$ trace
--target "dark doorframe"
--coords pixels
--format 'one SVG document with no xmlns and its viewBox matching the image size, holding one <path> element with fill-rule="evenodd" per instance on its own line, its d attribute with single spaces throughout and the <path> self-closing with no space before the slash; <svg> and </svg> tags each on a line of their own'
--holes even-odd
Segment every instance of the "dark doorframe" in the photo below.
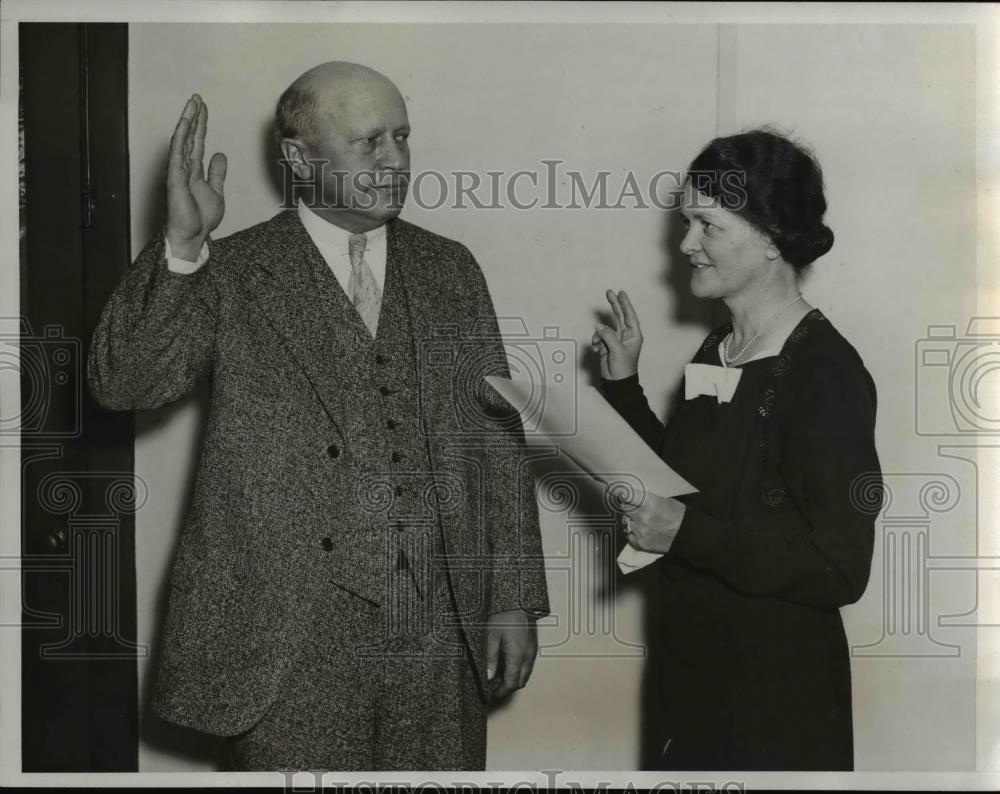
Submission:
<svg viewBox="0 0 1000 794">
<path fill-rule="evenodd" d="M 19 33 L 26 194 L 22 235 L 21 289 L 22 595 L 22 771 L 138 771 L 136 628 L 134 528 L 134 435 L 132 414 L 107 412 L 95 404 L 86 385 L 86 353 L 100 310 L 130 262 L 127 115 L 127 24 L 21 23 Z"/>
</svg>

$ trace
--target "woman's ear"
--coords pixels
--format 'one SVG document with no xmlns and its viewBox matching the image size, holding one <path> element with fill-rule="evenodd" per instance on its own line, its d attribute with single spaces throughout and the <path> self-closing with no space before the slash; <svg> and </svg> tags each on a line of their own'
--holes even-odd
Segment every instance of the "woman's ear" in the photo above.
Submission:
<svg viewBox="0 0 1000 794">
<path fill-rule="evenodd" d="M 753 231 L 757 239 L 757 243 L 763 251 L 766 259 L 773 262 L 781 256 L 780 251 L 774 241 L 774 237 L 778 232 L 763 229 L 758 227 L 753 227 Z"/>
</svg>

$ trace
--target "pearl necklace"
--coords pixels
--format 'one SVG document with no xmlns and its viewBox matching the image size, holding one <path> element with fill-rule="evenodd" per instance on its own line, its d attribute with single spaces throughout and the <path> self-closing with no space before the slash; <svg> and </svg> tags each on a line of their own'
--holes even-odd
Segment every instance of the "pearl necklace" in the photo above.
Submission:
<svg viewBox="0 0 1000 794">
<path fill-rule="evenodd" d="M 803 297 L 800 293 L 796 298 L 771 317 L 767 322 L 742 348 L 735 356 L 730 356 L 729 351 L 729 346 L 734 334 L 733 330 L 727 335 L 724 348 L 724 355 L 723 359 L 725 364 L 732 364 L 743 356 L 759 337 L 767 330 L 796 303 Z"/>
</svg>

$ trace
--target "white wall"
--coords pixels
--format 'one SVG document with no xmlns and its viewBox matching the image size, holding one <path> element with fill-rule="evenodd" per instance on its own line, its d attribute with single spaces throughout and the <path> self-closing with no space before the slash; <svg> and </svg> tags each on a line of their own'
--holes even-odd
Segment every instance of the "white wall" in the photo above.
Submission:
<svg viewBox="0 0 1000 794">
<path fill-rule="evenodd" d="M 822 308 L 857 346 L 880 388 L 879 447 L 887 472 L 950 472 L 966 486 L 970 466 L 938 457 L 935 442 L 914 434 L 914 346 L 929 324 L 963 324 L 975 308 L 973 59 L 967 30 L 952 28 L 666 25 L 130 25 L 130 128 L 134 251 L 138 251 L 162 221 L 162 169 L 168 138 L 187 95 L 198 90 L 210 106 L 208 150 L 228 153 L 227 211 L 219 237 L 269 217 L 278 210 L 262 152 L 274 103 L 282 88 L 310 65 L 329 59 L 356 60 L 381 70 L 400 86 L 410 110 L 414 170 L 539 170 L 542 158 L 559 158 L 591 179 L 598 170 L 612 170 L 612 201 L 628 169 L 645 178 L 662 169 L 681 169 L 715 133 L 769 120 L 791 128 L 813 144 L 825 168 L 836 245 L 806 284 L 807 298 Z M 664 406 L 713 311 L 692 301 L 671 264 L 679 259 L 676 233 L 666 253 L 661 247 L 665 218 L 658 210 L 425 210 L 409 205 L 403 217 L 469 245 L 486 273 L 499 315 L 522 317 L 534 335 L 553 325 L 582 358 L 605 287 L 629 289 L 644 323 L 643 382 L 655 407 Z M 634 584 L 605 601 L 599 590 L 610 559 L 592 556 L 598 533 L 580 526 L 594 500 L 588 492 L 578 513 L 542 508 L 554 616 L 540 635 L 543 651 L 528 689 L 490 718 L 489 767 L 495 769 L 631 769 L 637 761 L 642 604 Z M 974 769 L 975 647 L 970 629 L 933 629 L 945 642 L 962 646 L 957 659 L 857 658 L 854 667 L 858 769 Z M 137 518 L 140 641 L 154 641 L 164 578 L 185 505 L 200 416 L 197 400 L 138 418 L 136 473 L 149 482 L 150 499 Z M 155 722 L 145 722 L 139 767 L 145 771 L 214 769 L 211 747 Z M 845 615 L 852 644 L 875 644 L 881 635 L 883 602 L 880 555 L 868 594 Z M 975 554 L 967 498 L 932 526 L 932 553 Z M 930 615 L 966 611 L 976 596 L 966 573 L 934 572 Z M 140 666 L 144 688 L 150 667 Z"/>
</svg>

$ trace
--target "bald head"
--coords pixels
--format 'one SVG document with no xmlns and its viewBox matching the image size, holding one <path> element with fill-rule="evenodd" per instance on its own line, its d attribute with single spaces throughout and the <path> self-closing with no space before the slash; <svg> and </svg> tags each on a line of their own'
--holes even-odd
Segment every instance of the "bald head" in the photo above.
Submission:
<svg viewBox="0 0 1000 794">
<path fill-rule="evenodd" d="M 311 144 L 315 143 L 326 127 L 340 118 L 347 122 L 375 109 L 391 107 L 400 108 L 405 114 L 405 103 L 396 86 L 384 75 L 364 65 L 343 61 L 332 61 L 315 66 L 298 77 L 281 95 L 276 109 L 275 130 L 278 139 L 295 138 Z"/>
<path fill-rule="evenodd" d="M 409 138 L 410 127 L 404 100 L 393 83 L 375 70 L 358 64 L 336 61 L 318 65 L 297 78 L 281 96 L 276 111 L 276 131 L 283 161 L 294 177 L 290 186 L 293 194 L 321 217 L 353 233 L 366 232 L 396 217 L 401 210 L 406 197 L 410 168 Z"/>
</svg>

